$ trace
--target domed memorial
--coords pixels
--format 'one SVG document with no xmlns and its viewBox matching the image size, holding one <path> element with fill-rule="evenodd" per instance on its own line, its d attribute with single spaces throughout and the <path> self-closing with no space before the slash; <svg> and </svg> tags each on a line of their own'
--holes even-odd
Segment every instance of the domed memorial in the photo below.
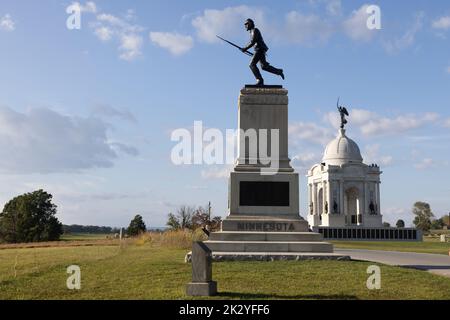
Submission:
<svg viewBox="0 0 450 320">
<path fill-rule="evenodd" d="M 323 162 L 329 165 L 340 166 L 345 164 L 354 163 L 362 163 L 363 161 L 358 145 L 354 141 L 347 137 L 345 129 L 340 129 L 337 137 L 328 144 L 325 150 L 325 153 L 323 158 Z"/>
<path fill-rule="evenodd" d="M 359 148 L 356 142 L 349 138 L 346 134 L 345 126 L 347 122 L 346 118 L 349 114 L 346 108 L 339 106 L 338 100 L 338 107 L 341 117 L 341 126 L 336 137 L 327 146 L 321 163 L 314 166 L 308 172 L 309 209 L 308 222 L 311 229 L 323 235 L 324 239 L 331 240 L 365 240 L 388 241 L 421 241 L 422 235 L 420 231 L 413 228 L 393 228 L 383 226 L 380 202 L 380 177 L 382 173 L 379 166 L 375 164 L 369 165 L 365 164 Z"/>
<path fill-rule="evenodd" d="M 355 226 L 377 228 L 383 226 L 380 208 L 380 177 L 382 173 L 377 165 L 364 165 L 360 149 L 355 141 L 347 137 L 345 127 L 346 121 L 344 115 L 349 113 L 341 107 L 342 122 L 336 138 L 327 145 L 322 162 L 312 167 L 308 174 L 308 181 L 310 209 L 308 220 L 310 226 L 315 227 L 321 226 L 330 227 L 338 227 Z"/>
</svg>

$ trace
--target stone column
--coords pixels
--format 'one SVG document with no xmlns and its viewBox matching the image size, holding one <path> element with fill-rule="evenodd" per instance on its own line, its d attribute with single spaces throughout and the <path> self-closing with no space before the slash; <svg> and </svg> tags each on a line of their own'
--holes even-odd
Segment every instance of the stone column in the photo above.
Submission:
<svg viewBox="0 0 450 320">
<path fill-rule="evenodd" d="M 364 184 L 364 200 L 363 217 L 363 221 L 365 215 L 369 215 L 369 206 L 370 202 L 368 188 L 368 183 L 365 179 Z"/>
<path fill-rule="evenodd" d="M 339 206 L 339 212 L 341 215 L 345 215 L 345 209 L 344 186 L 344 182 L 345 181 L 341 180 L 339 182 L 339 201 L 340 201 Z"/>
<path fill-rule="evenodd" d="M 313 215 L 317 215 L 317 187 L 316 183 L 313 183 L 312 187 L 313 193 L 312 199 L 313 207 Z"/>
<path fill-rule="evenodd" d="M 381 214 L 381 210 L 380 195 L 380 184 L 379 180 L 376 184 L 376 195 L 378 208 L 377 213 L 379 215 Z"/>
<path fill-rule="evenodd" d="M 330 180 L 328 184 L 328 190 L 327 188 L 328 194 L 327 193 L 328 209 L 328 213 L 331 214 L 333 210 L 332 196 L 332 192 L 334 185 L 332 181 Z"/>
</svg>

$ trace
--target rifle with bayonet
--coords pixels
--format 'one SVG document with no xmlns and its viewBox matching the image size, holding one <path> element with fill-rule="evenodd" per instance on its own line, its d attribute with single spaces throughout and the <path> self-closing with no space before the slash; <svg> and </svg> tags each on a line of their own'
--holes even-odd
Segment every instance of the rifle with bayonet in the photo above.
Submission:
<svg viewBox="0 0 450 320">
<path fill-rule="evenodd" d="M 245 54 L 249 56 L 253 56 L 254 54 L 248 51 L 243 51 L 243 48 L 223 38 L 219 36 L 216 37 L 231 45 L 239 49 Z"/>
</svg>

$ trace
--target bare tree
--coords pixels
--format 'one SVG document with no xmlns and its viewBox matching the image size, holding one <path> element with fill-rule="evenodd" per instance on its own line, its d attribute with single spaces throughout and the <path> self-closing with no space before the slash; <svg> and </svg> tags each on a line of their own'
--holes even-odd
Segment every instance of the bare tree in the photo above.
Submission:
<svg viewBox="0 0 450 320">
<path fill-rule="evenodd" d="M 192 223 L 192 218 L 194 214 L 195 210 L 193 207 L 187 206 L 181 206 L 177 211 L 176 215 L 170 213 L 169 212 L 167 225 L 168 225 L 170 229 L 174 230 L 185 229 L 191 229 L 193 224 Z"/>
</svg>

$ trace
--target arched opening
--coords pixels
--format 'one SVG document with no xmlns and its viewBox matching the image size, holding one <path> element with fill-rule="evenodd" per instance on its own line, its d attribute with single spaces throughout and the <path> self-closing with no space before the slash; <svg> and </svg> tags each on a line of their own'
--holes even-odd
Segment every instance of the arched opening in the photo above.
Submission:
<svg viewBox="0 0 450 320">
<path fill-rule="evenodd" d="M 358 223 L 358 216 L 360 213 L 360 205 L 359 192 L 357 188 L 351 188 L 346 191 L 347 209 L 347 223 L 350 225 L 357 225 Z"/>
</svg>

